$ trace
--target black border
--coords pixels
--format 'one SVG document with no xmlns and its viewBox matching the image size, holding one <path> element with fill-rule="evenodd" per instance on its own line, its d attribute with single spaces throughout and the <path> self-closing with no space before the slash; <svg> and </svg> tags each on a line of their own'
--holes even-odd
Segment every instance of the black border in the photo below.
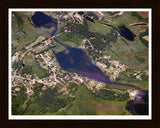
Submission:
<svg viewBox="0 0 160 128">
<path fill-rule="evenodd" d="M 100 127 L 117 128 L 121 127 L 126 128 L 131 127 L 157 128 L 160 124 L 160 86 L 160 82 L 158 81 L 159 73 L 160 67 L 159 69 L 158 60 L 159 56 L 158 51 L 159 40 L 158 35 L 159 37 L 160 19 L 160 5 L 159 0 L 56 0 L 17 0 L 1 0 L 0 9 L 0 18 L 1 16 L 0 25 L 1 32 L 0 35 L 0 55 L 1 59 L 0 63 L 1 71 L 0 69 L 1 74 L 0 100 L 0 121 L 4 128 L 22 128 L 20 127 L 27 128 L 46 127 L 50 128 L 55 127 L 76 127 L 74 128 L 83 127 L 93 127 L 91 128 Z M 8 120 L 8 9 L 10 8 L 152 8 L 152 104 L 152 120 L 105 120 L 49 120 Z"/>
</svg>

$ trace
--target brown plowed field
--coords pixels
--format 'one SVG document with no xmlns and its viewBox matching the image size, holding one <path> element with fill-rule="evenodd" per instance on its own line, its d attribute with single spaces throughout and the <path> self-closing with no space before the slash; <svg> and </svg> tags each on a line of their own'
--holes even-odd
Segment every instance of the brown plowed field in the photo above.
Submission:
<svg viewBox="0 0 160 128">
<path fill-rule="evenodd" d="M 144 11 L 145 12 L 137 12 L 138 14 L 144 18 L 148 18 L 149 15 L 148 12 Z"/>
</svg>

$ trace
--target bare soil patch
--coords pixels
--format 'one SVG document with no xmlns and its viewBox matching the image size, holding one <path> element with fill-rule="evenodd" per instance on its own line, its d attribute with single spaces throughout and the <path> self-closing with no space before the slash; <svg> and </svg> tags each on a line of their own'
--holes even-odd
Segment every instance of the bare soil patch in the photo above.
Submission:
<svg viewBox="0 0 160 128">
<path fill-rule="evenodd" d="M 149 15 L 148 12 L 137 12 L 138 14 L 144 18 L 148 18 Z"/>
</svg>

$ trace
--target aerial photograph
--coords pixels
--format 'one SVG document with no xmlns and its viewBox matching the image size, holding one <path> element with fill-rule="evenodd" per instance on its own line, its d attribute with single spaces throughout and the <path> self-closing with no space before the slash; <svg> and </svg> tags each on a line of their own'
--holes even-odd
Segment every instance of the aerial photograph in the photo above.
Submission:
<svg viewBox="0 0 160 128">
<path fill-rule="evenodd" d="M 11 62 L 11 77 L 10 93 L 11 101 L 10 105 L 11 115 L 67 115 L 125 115 L 129 116 L 140 115 L 149 115 L 149 67 L 149 47 L 151 42 L 149 40 L 149 11 L 104 11 L 96 10 L 94 11 L 86 10 L 46 11 L 45 10 L 39 11 L 17 11 L 12 10 L 10 15 L 11 23 L 11 52 L 11 56 L 9 61 Z"/>
</svg>

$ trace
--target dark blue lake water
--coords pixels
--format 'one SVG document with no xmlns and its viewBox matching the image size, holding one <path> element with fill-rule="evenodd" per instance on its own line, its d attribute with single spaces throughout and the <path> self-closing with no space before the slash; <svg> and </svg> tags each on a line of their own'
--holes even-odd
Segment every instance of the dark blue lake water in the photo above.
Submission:
<svg viewBox="0 0 160 128">
<path fill-rule="evenodd" d="M 126 109 L 132 113 L 134 115 L 148 115 L 149 113 L 149 108 L 148 101 L 149 103 L 148 99 L 149 101 L 148 96 L 148 91 L 146 90 L 142 90 L 138 92 L 134 100 L 129 100 L 126 105 Z"/>
<path fill-rule="evenodd" d="M 91 59 L 87 56 L 86 52 L 81 49 L 76 48 L 68 46 L 63 44 L 59 41 L 56 39 L 54 39 L 56 42 L 66 47 L 67 48 L 63 51 L 56 53 L 57 54 L 53 53 L 56 55 L 56 58 L 61 68 L 66 71 L 79 74 L 92 79 L 103 82 L 108 82 L 106 78 L 107 78 L 103 73 L 100 68 L 99 68 L 95 65 L 92 63 Z"/>
<path fill-rule="evenodd" d="M 54 31 L 51 32 L 51 36 L 55 36 L 54 35 L 57 31 L 58 28 L 57 23 L 57 19 L 54 18 L 45 14 L 42 12 L 35 12 L 35 13 L 31 18 L 33 22 L 36 26 L 37 27 L 41 28 L 39 27 L 51 28 L 51 27 L 55 28 Z"/>
<path fill-rule="evenodd" d="M 87 20 L 93 23 L 95 23 L 93 19 L 92 19 L 83 12 L 82 11 L 77 13 L 79 14 L 85 18 Z"/>
<path fill-rule="evenodd" d="M 123 24 L 119 26 L 118 27 L 118 32 L 119 32 L 121 36 L 130 41 L 134 41 L 135 39 L 133 38 L 137 36 L 135 34 L 130 31 L 132 30 L 130 30 Z"/>
</svg>

